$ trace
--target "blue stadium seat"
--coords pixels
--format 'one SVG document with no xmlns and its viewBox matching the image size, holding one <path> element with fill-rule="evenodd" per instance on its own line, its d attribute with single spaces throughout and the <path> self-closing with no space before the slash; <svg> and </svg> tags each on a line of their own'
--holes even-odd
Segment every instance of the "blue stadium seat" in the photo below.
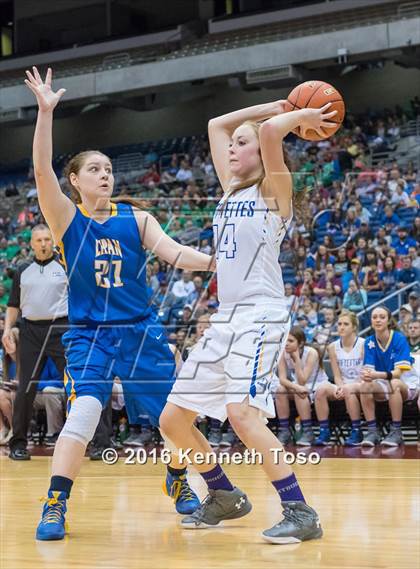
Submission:
<svg viewBox="0 0 420 569">
<path fill-rule="evenodd" d="M 398 309 L 398 297 L 396 296 L 394 296 L 384 301 L 385 306 L 392 312 Z"/>
<path fill-rule="evenodd" d="M 377 302 L 383 298 L 383 292 L 381 291 L 370 291 L 372 292 L 368 292 L 367 298 L 368 296 L 367 302 L 368 300 L 368 305 L 370 305 Z"/>
<path fill-rule="evenodd" d="M 316 224 L 317 228 L 325 227 L 328 222 L 330 219 L 331 215 L 329 211 L 322 213 L 316 220 Z"/>
</svg>

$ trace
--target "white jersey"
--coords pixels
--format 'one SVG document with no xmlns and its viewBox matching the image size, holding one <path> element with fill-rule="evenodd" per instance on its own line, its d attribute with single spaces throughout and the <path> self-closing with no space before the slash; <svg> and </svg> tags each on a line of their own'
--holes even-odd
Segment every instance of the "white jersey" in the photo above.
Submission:
<svg viewBox="0 0 420 569">
<path fill-rule="evenodd" d="M 328 381 L 328 377 L 325 371 L 317 363 L 311 373 L 305 385 L 312 391 L 316 389 L 321 383 Z M 287 370 L 287 374 L 290 381 L 297 383 L 297 380 L 295 372 L 295 364 L 290 355 L 286 351 L 284 354 Z M 301 363 L 303 368 L 305 367 L 308 356 L 312 350 L 316 352 L 315 348 L 308 346 L 304 346 L 303 352 L 301 358 Z"/>
<path fill-rule="evenodd" d="M 238 191 L 228 198 L 224 197 L 218 204 L 213 220 L 214 241 L 216 250 L 218 289 L 219 300 L 221 304 L 263 299 L 284 302 L 284 289 L 281 268 L 278 260 L 281 245 L 291 220 L 283 218 L 274 213 L 270 212 L 257 186 L 253 186 Z"/>
<path fill-rule="evenodd" d="M 360 378 L 360 374 L 363 362 L 364 345 L 365 341 L 362 337 L 357 337 L 351 351 L 346 351 L 342 345 L 341 338 L 331 343 L 334 347 L 335 353 L 342 378 L 344 383 L 349 383 L 358 381 Z"/>
</svg>

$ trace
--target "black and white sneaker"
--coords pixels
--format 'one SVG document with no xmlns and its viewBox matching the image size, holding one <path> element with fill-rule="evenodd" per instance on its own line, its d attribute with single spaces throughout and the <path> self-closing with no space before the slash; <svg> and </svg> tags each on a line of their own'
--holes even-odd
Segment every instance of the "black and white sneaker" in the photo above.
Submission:
<svg viewBox="0 0 420 569">
<path fill-rule="evenodd" d="M 265 541 L 275 544 L 285 544 L 298 543 L 308 540 L 321 538 L 323 533 L 318 516 L 314 509 L 310 507 L 303 502 L 283 502 L 283 511 L 284 519 L 273 527 L 264 531 L 262 535 Z"/>
<path fill-rule="evenodd" d="M 46 435 L 43 440 L 43 444 L 47 446 L 55 446 L 56 443 L 59 435 L 59 433 L 57 433 L 50 435 Z"/>
<path fill-rule="evenodd" d="M 188 529 L 203 529 L 218 525 L 221 521 L 235 519 L 243 517 L 252 510 L 252 506 L 245 493 L 235 487 L 232 491 L 222 490 L 209 490 L 209 494 L 194 513 L 183 518 L 181 522 L 182 527 Z"/>
</svg>

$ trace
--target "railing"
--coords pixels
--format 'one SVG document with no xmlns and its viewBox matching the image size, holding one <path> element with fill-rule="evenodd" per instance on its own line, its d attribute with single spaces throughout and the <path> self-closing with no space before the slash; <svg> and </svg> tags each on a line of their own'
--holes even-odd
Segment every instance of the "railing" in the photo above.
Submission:
<svg viewBox="0 0 420 569">
<path fill-rule="evenodd" d="M 416 1 L 409 2 L 399 5 L 398 8 L 398 15 L 403 18 L 407 17 L 409 18 L 413 16 L 413 15 L 417 15 L 420 10 L 420 1 L 418 0 Z"/>
<path fill-rule="evenodd" d="M 401 295 L 413 289 L 419 288 L 419 282 L 413 282 L 402 288 L 384 297 L 380 300 L 374 303 L 363 310 L 357 313 L 359 320 L 362 316 L 367 315 L 374 309 L 379 306 L 383 306 L 386 302 L 395 297 L 397 297 L 398 301 L 398 307 L 391 313 L 393 314 L 397 313 L 400 309 L 403 303 L 401 300 Z M 369 326 L 360 331 L 359 335 L 363 336 L 363 335 L 368 333 L 371 329 L 370 324 Z"/>
<path fill-rule="evenodd" d="M 388 162 L 395 161 L 399 162 L 404 160 L 409 155 L 412 150 L 417 150 L 414 157 L 414 161 L 417 162 L 416 157 L 420 154 L 418 150 L 420 139 L 420 117 L 417 118 L 408 122 L 401 126 L 400 131 L 400 141 L 411 136 L 416 137 L 418 140 L 411 146 L 403 150 L 398 147 L 393 150 L 389 150 L 378 152 L 370 151 L 370 166 L 376 166 L 383 161 Z"/>
<path fill-rule="evenodd" d="M 131 60 L 130 54 L 126 52 L 118 53 L 105 56 L 103 60 L 102 64 L 105 69 L 112 69 L 117 68 L 126 67 L 130 66 Z"/>
<path fill-rule="evenodd" d="M 130 153 L 126 154 L 122 154 L 118 156 L 114 163 L 116 172 L 127 172 L 131 170 L 138 170 L 143 167 L 144 159 L 143 155 L 140 153 Z"/>
<path fill-rule="evenodd" d="M 400 131 L 402 137 L 412 136 L 416 136 L 419 137 L 420 135 L 420 116 L 419 116 L 415 119 L 413 119 L 408 121 L 404 124 L 401 126 Z"/>
</svg>

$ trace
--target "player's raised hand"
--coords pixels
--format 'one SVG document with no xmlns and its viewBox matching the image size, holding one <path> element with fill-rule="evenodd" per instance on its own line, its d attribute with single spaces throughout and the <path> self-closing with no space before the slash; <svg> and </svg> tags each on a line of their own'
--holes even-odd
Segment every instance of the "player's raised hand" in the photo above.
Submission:
<svg viewBox="0 0 420 569">
<path fill-rule="evenodd" d="M 333 111 L 327 112 L 332 103 L 328 103 L 319 109 L 313 108 L 306 108 L 301 111 L 302 115 L 301 130 L 303 137 L 307 129 L 314 129 L 320 136 L 325 137 L 325 133 L 320 128 L 332 128 L 336 127 L 336 123 L 328 121 L 337 114 L 337 111 Z"/>
<path fill-rule="evenodd" d="M 39 110 L 45 112 L 53 111 L 66 90 L 62 88 L 55 92 L 53 91 L 51 86 L 52 74 L 51 68 L 48 68 L 44 82 L 35 66 L 32 69 L 32 73 L 28 70 L 26 71 L 27 79 L 25 79 L 25 83 L 29 89 L 33 92 L 37 100 Z"/>
</svg>

